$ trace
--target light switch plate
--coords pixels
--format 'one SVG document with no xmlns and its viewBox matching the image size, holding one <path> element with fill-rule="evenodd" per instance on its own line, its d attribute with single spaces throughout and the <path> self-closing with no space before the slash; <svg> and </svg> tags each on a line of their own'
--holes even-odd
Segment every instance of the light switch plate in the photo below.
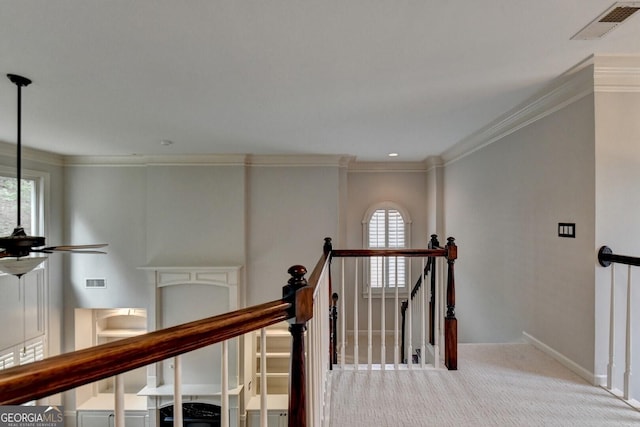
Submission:
<svg viewBox="0 0 640 427">
<path fill-rule="evenodd" d="M 575 232 L 576 224 L 574 223 L 558 223 L 558 237 L 574 238 L 576 237 Z"/>
</svg>

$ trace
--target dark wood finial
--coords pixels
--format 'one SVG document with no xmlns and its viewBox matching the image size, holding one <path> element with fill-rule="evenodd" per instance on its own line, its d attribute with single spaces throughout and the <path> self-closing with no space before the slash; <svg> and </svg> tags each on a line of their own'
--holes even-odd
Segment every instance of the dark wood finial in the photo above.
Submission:
<svg viewBox="0 0 640 427">
<path fill-rule="evenodd" d="M 330 237 L 325 237 L 324 240 L 323 252 L 326 254 L 328 254 L 332 249 L 332 238 Z"/>
<path fill-rule="evenodd" d="M 306 266 L 299 265 L 296 265 L 289 267 L 288 272 L 292 277 L 288 280 L 288 284 L 294 287 L 294 289 L 297 289 L 307 285 L 307 282 L 304 276 L 307 272 Z"/>
<path fill-rule="evenodd" d="M 453 262 L 457 257 L 457 246 L 455 243 L 455 238 L 451 237 L 447 237 L 447 259 L 449 262 Z"/>
<path fill-rule="evenodd" d="M 432 249 L 438 248 L 439 247 L 439 243 L 437 234 L 431 234 L 430 238 L 429 247 Z"/>
<path fill-rule="evenodd" d="M 291 277 L 287 282 L 282 291 L 283 299 L 288 302 L 292 303 L 292 307 L 289 309 L 291 317 L 295 317 L 295 304 L 294 304 L 296 292 L 303 287 L 307 286 L 307 282 L 304 276 L 307 272 L 307 270 L 304 266 L 300 265 L 295 265 L 288 268 L 288 273 Z"/>
<path fill-rule="evenodd" d="M 337 293 L 333 293 L 332 296 L 332 300 L 334 304 L 334 306 L 337 302 L 339 298 L 338 294 Z"/>
</svg>

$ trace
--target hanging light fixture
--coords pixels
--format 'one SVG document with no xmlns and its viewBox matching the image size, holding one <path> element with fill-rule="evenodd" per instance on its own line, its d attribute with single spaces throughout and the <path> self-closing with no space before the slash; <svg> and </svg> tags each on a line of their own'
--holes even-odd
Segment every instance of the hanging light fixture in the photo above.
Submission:
<svg viewBox="0 0 640 427">
<path fill-rule="evenodd" d="M 17 255 L 0 259 L 0 271 L 20 277 L 25 274 L 31 271 L 47 259 L 47 257 L 41 256 L 29 257 L 29 249 L 33 246 L 44 246 L 45 242 L 45 237 L 27 236 L 21 224 L 21 210 L 22 158 L 21 153 L 22 149 L 21 134 L 21 89 L 32 83 L 30 79 L 14 74 L 7 74 L 7 78 L 17 86 L 17 148 L 16 165 L 17 175 L 16 179 L 17 197 L 17 225 L 13 232 L 10 236 L 2 238 L 5 242 L 0 242 L 0 245 L 9 246 L 16 246 L 23 249 L 16 251 L 13 255 Z"/>
<path fill-rule="evenodd" d="M 59 252 L 97 253 L 104 254 L 104 252 L 96 251 L 91 249 L 107 246 L 102 244 L 45 247 L 45 237 L 27 235 L 21 224 L 21 197 L 22 163 L 21 118 L 21 89 L 32 83 L 31 79 L 15 74 L 6 74 L 10 81 L 16 85 L 17 89 L 17 154 L 16 158 L 17 188 L 17 224 L 10 236 L 0 237 L 0 271 L 20 277 L 31 271 L 48 258 L 39 254 Z M 32 256 L 33 252 L 38 255 Z"/>
</svg>

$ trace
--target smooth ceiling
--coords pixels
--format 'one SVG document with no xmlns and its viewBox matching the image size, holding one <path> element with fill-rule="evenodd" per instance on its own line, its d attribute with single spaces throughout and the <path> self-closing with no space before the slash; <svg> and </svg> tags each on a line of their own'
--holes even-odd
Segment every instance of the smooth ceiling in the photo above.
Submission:
<svg viewBox="0 0 640 427">
<path fill-rule="evenodd" d="M 592 54 L 640 54 L 640 12 L 602 39 L 594 41 L 574 41 L 569 38 L 614 3 L 608 0 L 536 1 L 506 0 L 450 1 L 296 0 L 199 0 L 179 1 L 157 0 L 20 0 L 0 0 L 0 73 L 21 73 L 35 82 L 23 91 L 23 145 L 65 155 L 96 155 L 242 153 L 265 154 L 347 154 L 363 161 L 388 160 L 387 153 L 397 150 L 400 161 L 418 161 L 439 154 L 532 95 L 550 81 Z M 15 87 L 5 78 L 0 83 L 0 141 L 15 143 L 16 112 Z M 173 140 L 173 145 L 161 146 L 160 140 Z"/>
</svg>

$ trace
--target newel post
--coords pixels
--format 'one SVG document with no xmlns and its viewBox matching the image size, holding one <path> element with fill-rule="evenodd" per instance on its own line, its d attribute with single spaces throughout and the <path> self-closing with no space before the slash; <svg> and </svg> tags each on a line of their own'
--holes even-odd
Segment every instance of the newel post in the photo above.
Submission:
<svg viewBox="0 0 640 427">
<path fill-rule="evenodd" d="M 306 405 L 306 379 L 304 335 L 307 321 L 311 319 L 313 314 L 313 289 L 308 286 L 304 276 L 308 271 L 303 265 L 294 265 L 287 270 L 291 277 L 283 288 L 283 298 L 292 304 L 289 330 L 292 336 L 289 384 L 288 421 L 288 427 L 306 427 L 307 422 Z"/>
<path fill-rule="evenodd" d="M 330 310 L 330 351 L 331 349 L 330 358 L 330 370 L 333 370 L 333 365 L 338 363 L 337 348 L 337 324 L 338 316 L 337 303 L 340 296 L 336 293 L 332 293 L 332 304 Z"/>
<path fill-rule="evenodd" d="M 430 287 L 429 310 L 429 343 L 433 346 L 435 343 L 435 312 L 435 308 L 436 300 L 435 302 L 436 286 L 436 257 L 429 257 L 427 269 L 430 270 Z M 428 245 L 428 249 L 438 249 L 440 244 L 436 234 L 432 234 Z"/>
<path fill-rule="evenodd" d="M 448 237 L 446 247 L 447 253 L 446 257 L 448 266 L 447 279 L 446 300 L 447 310 L 445 320 L 445 364 L 449 370 L 457 370 L 457 320 L 455 316 L 455 285 L 454 264 L 457 257 L 457 248 L 454 237 Z"/>
</svg>

